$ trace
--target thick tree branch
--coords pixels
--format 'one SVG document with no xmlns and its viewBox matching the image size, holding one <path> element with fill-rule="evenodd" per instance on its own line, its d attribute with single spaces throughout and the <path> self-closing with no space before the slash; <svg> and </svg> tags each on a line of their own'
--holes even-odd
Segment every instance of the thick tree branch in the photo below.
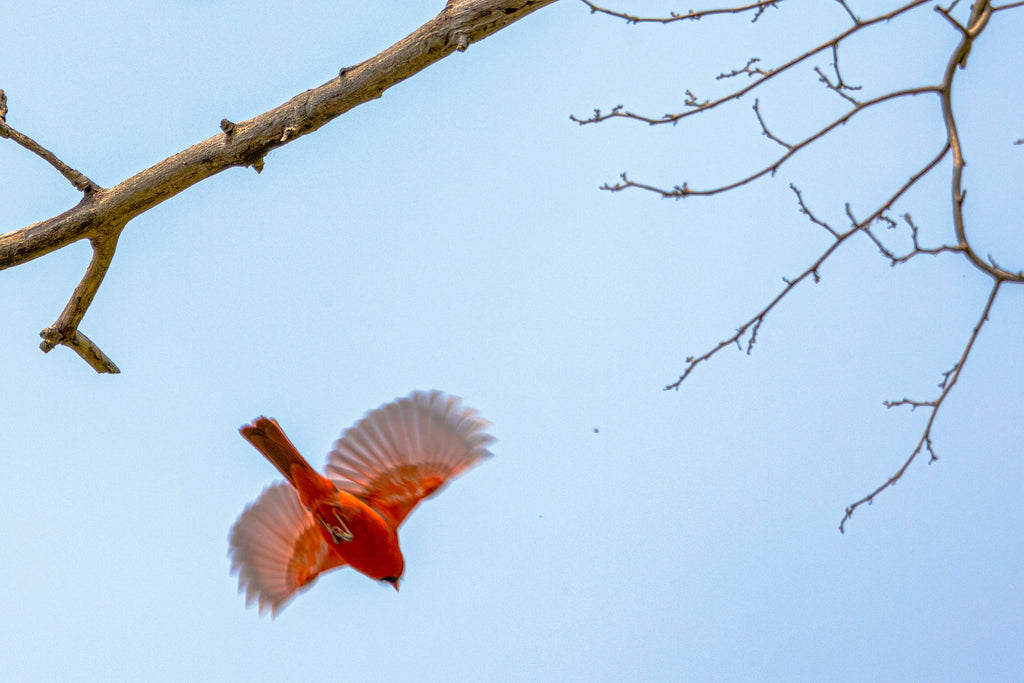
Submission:
<svg viewBox="0 0 1024 683">
<path fill-rule="evenodd" d="M 304 92 L 272 110 L 244 122 L 223 122 L 221 132 L 172 156 L 110 188 L 99 188 L 83 175 L 76 185 L 86 193 L 78 205 L 59 215 L 0 236 L 0 270 L 21 264 L 83 239 L 91 239 L 95 251 L 88 270 L 58 321 L 42 333 L 44 352 L 59 343 L 71 347 L 101 373 L 117 369 L 77 328 L 105 273 L 121 230 L 135 217 L 188 188 L 228 168 L 250 166 L 260 171 L 267 153 L 317 129 L 356 106 L 380 97 L 384 91 L 456 51 L 460 51 L 556 0 L 450 0 L 441 13 L 395 45 L 362 63 L 341 69 L 339 76 L 316 88 Z M 9 137 L 46 159 L 71 180 L 75 172 L 41 146 L 29 147 L 31 139 L 16 132 L 1 118 L 0 136 Z"/>
<path fill-rule="evenodd" d="M 961 33 L 961 41 L 947 63 L 940 94 L 942 114 L 953 156 L 953 168 L 951 180 L 951 196 L 953 225 L 958 245 L 973 265 L 993 277 L 1002 280 L 1024 282 L 1019 273 L 1013 273 L 1000 268 L 990 261 L 986 262 L 971 248 L 966 232 L 963 209 L 966 192 L 962 186 L 963 170 L 966 164 L 952 104 L 952 85 L 957 70 L 964 68 L 974 40 L 986 26 L 992 13 L 992 8 L 988 0 L 978 0 L 974 7 L 968 27 L 964 28 L 956 24 Z M 942 15 L 948 17 L 946 13 L 939 11 Z"/>
</svg>

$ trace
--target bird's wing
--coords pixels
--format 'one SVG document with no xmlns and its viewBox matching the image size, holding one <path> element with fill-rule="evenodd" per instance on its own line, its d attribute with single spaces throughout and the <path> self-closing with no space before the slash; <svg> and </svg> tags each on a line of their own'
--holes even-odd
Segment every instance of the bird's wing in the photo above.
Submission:
<svg viewBox="0 0 1024 683">
<path fill-rule="evenodd" d="M 273 617 L 302 589 L 311 585 L 321 572 L 344 564 L 336 554 L 329 553 L 328 546 L 317 527 L 317 523 L 301 504 L 293 486 L 282 482 L 270 486 L 250 505 L 244 510 L 230 532 L 229 539 L 232 572 L 239 574 L 239 592 L 246 591 L 246 606 L 257 600 L 260 615 L 269 610 Z"/>
<path fill-rule="evenodd" d="M 486 447 L 495 440 L 485 432 L 490 423 L 478 417 L 476 410 L 461 406 L 459 398 L 433 392 L 417 392 L 373 410 L 342 435 L 329 455 L 325 473 L 339 488 L 358 497 L 387 517 L 396 528 L 420 501 L 434 493 L 446 483 L 491 454 Z"/>
</svg>

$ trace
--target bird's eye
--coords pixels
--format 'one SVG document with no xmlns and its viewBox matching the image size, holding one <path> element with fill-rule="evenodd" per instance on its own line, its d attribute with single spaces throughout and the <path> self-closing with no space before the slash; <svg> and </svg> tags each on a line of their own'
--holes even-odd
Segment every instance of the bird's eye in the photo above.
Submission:
<svg viewBox="0 0 1024 683">
<path fill-rule="evenodd" d="M 388 576 L 390 577 L 385 577 L 381 580 L 394 584 L 398 582 L 399 578 L 394 576 Z"/>
</svg>

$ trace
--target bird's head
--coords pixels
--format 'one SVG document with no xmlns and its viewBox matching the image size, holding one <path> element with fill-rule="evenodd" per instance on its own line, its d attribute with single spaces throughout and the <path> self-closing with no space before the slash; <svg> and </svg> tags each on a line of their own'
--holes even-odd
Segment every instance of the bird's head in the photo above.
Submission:
<svg viewBox="0 0 1024 683">
<path fill-rule="evenodd" d="M 397 592 L 399 588 L 399 583 L 404 573 L 405 562 L 398 543 L 397 535 L 392 528 L 390 533 L 393 534 L 393 542 L 386 544 L 385 554 L 387 559 L 379 568 L 380 573 L 375 575 L 381 580 L 393 586 Z"/>
</svg>

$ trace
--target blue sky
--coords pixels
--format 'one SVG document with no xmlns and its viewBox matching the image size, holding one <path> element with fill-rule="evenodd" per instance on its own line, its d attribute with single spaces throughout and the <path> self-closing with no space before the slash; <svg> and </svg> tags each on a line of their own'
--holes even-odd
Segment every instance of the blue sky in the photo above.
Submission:
<svg viewBox="0 0 1024 683">
<path fill-rule="evenodd" d="M 1007 286 L 933 432 L 939 463 L 915 463 L 901 481 L 837 532 L 843 509 L 889 477 L 914 447 L 928 416 L 882 406 L 883 399 L 934 397 L 941 374 L 955 363 L 987 297 L 988 281 L 956 257 L 920 258 L 893 270 L 865 238 L 853 241 L 768 317 L 751 356 L 729 349 L 695 371 L 678 392 L 661 391 L 684 370 L 684 359 L 725 339 L 827 246 L 827 235 L 798 214 L 788 185 L 795 182 L 818 215 L 842 226 L 845 202 L 864 215 L 942 146 L 935 98 L 921 98 L 865 116 L 769 178 L 727 196 L 673 202 L 640 192 L 600 192 L 623 171 L 652 184 L 718 185 L 766 165 L 781 149 L 760 135 L 748 101 L 678 126 L 653 128 L 622 121 L 580 128 L 567 118 L 620 104 L 657 115 L 679 110 L 686 88 L 708 98 L 730 86 L 712 77 L 758 56 L 770 66 L 848 26 L 839 4 L 791 0 L 753 26 L 741 17 L 667 26 L 628 26 L 564 0 L 437 64 L 322 129 L 271 154 L 261 175 L 236 168 L 159 205 L 130 224 L 82 329 L 122 368 L 119 376 L 98 376 L 66 348 L 40 354 L 37 333 L 55 320 L 84 270 L 90 250 L 82 243 L 0 274 L 0 345 L 6 357 L 0 428 L 3 439 L 0 667 L 13 680 L 609 680 L 1012 680 L 1024 674 L 1024 555 L 1020 545 L 1024 384 L 1019 339 L 1024 293 Z M 219 120 L 251 118 L 390 45 L 436 14 L 442 3 L 178 3 L 10 6 L 0 27 L 0 86 L 9 95 L 9 122 L 106 187 L 218 131 Z M 349 570 L 329 574 L 273 621 L 245 608 L 226 556 L 228 528 L 276 473 L 235 431 L 258 414 L 276 417 L 312 463 L 321 467 L 334 439 L 366 411 L 412 390 L 434 388 L 460 396 L 493 423 L 496 456 L 417 509 L 400 531 L 408 569 L 399 594 Z M 967 148 L 968 217 L 980 249 L 1013 270 L 1021 268 L 1022 100 L 1010 48 L 1024 29 L 1024 11 L 1000 14 L 961 75 L 957 104 Z M 928 7 L 843 51 L 844 77 L 871 91 L 937 81 L 957 35 Z M 67 210 L 79 195 L 43 163 L 8 142 L 0 145 L 0 214 L 5 232 Z M 797 140 L 844 110 L 807 67 L 760 96 L 762 112 L 783 137 Z M 950 239 L 946 166 L 901 204 L 936 242 Z M 866 18 L 885 4 L 849 1 Z"/>
</svg>

